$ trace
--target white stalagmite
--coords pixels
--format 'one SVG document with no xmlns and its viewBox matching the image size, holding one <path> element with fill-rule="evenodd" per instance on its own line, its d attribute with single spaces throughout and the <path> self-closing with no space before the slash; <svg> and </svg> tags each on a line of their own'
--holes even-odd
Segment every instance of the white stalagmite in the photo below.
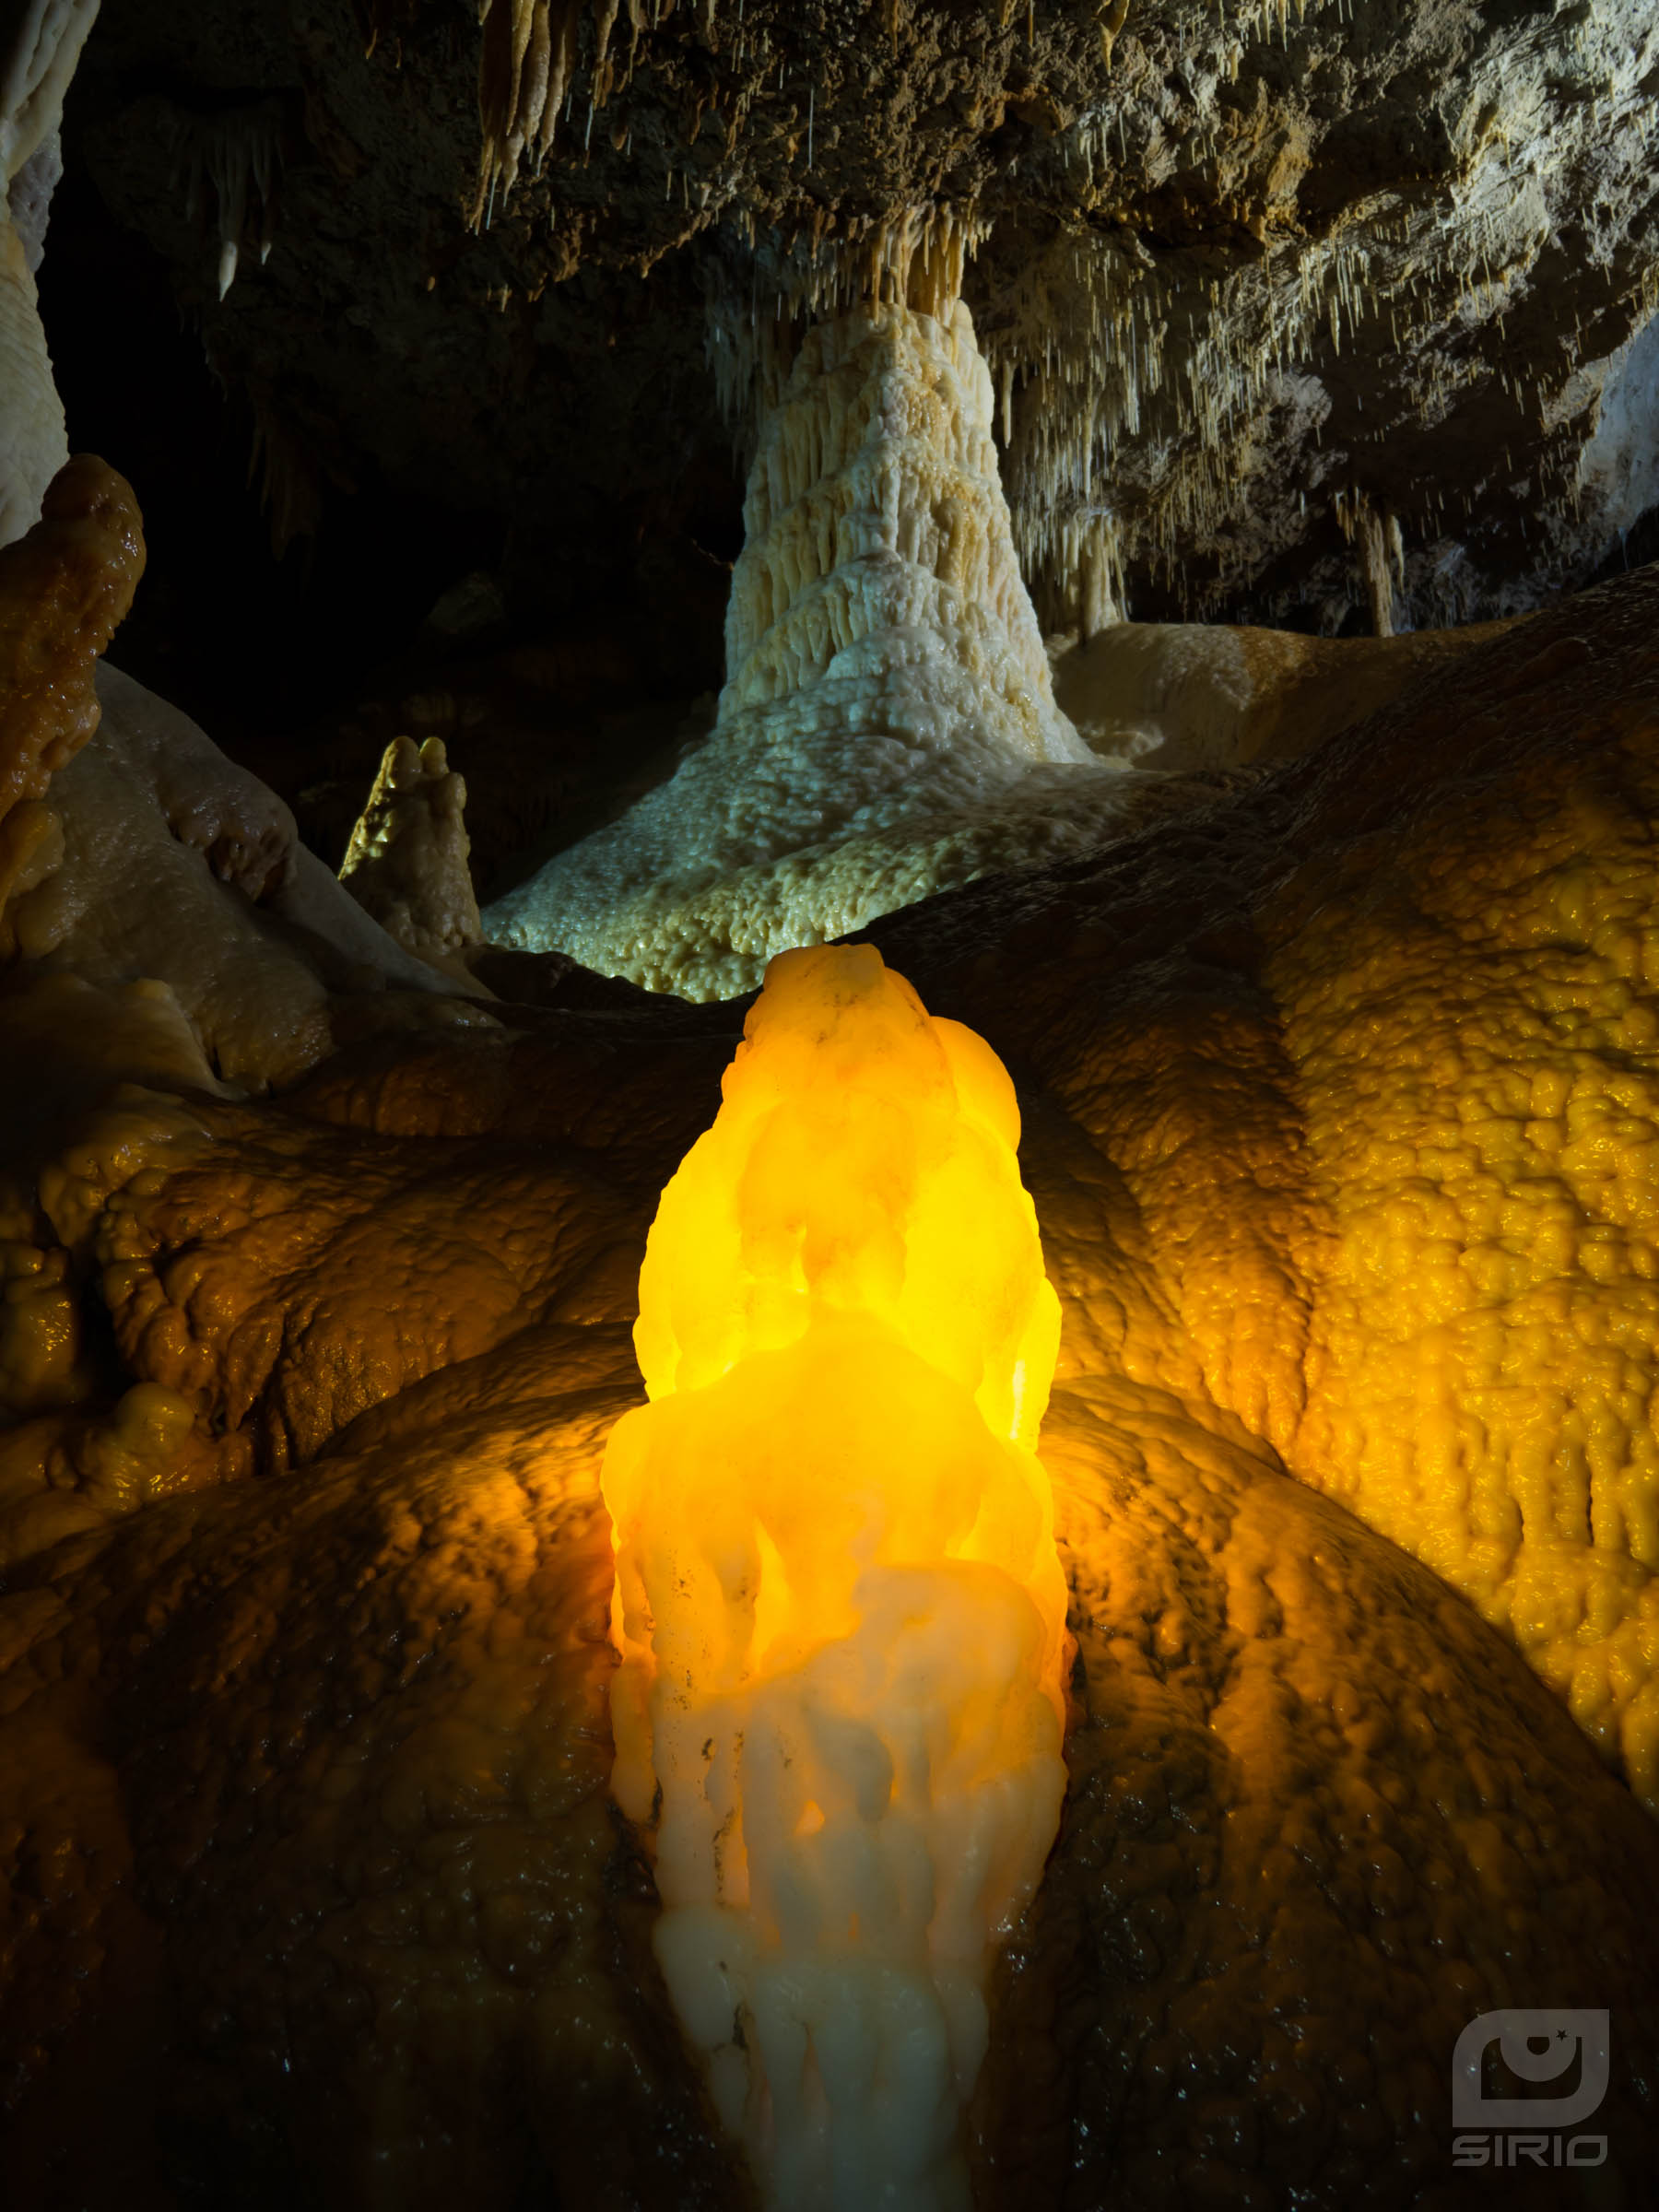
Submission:
<svg viewBox="0 0 1659 2212">
<path fill-rule="evenodd" d="M 1055 705 L 1041 637 L 1018 567 L 993 440 L 994 394 L 967 310 L 959 303 L 937 318 L 895 303 L 864 309 L 811 330 L 762 435 L 746 500 L 746 545 L 734 573 L 726 631 L 727 680 L 711 737 L 668 781 L 617 821 L 550 862 L 486 913 L 486 933 L 498 943 L 571 953 L 589 966 L 696 999 L 753 988 L 772 953 L 847 935 L 878 915 L 992 868 L 1053 857 L 1098 840 L 1110 821 L 1171 796 L 1170 785 L 1096 757 Z"/>
<path fill-rule="evenodd" d="M 1403 534 L 1397 518 L 1391 512 L 1380 511 L 1366 492 L 1356 489 L 1338 494 L 1335 503 L 1336 519 L 1346 536 L 1358 546 L 1360 569 L 1376 637 L 1389 639 L 1394 635 L 1393 609 L 1396 584 L 1403 588 L 1405 578 L 1405 552 Z"/>
<path fill-rule="evenodd" d="M 0 6 L 0 167 L 8 184 L 61 124 L 64 100 L 87 36 L 98 13 L 99 0 L 6 0 Z"/>
</svg>

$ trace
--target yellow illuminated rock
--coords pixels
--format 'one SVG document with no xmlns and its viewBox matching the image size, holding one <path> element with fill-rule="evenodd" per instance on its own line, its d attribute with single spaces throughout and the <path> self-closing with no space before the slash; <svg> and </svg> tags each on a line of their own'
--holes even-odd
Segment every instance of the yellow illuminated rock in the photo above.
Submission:
<svg viewBox="0 0 1659 2212">
<path fill-rule="evenodd" d="M 189 755 L 182 719 L 101 677 L 105 724 L 45 792 L 88 921 L 51 942 L 25 928 L 0 982 L 0 2203 L 508 2212 L 533 2200 L 666 2212 L 744 2212 L 755 2188 L 708 2092 L 747 2108 L 753 2064 L 793 2091 L 791 2144 L 816 2157 L 800 2021 L 848 2068 L 831 2175 L 874 2171 L 883 2112 L 947 2194 L 960 2145 L 980 2210 L 1293 2202 L 1317 2212 L 1447 2202 L 1451 2051 L 1481 2011 L 1558 2001 L 1611 2008 L 1606 2201 L 1640 2205 L 1659 2159 L 1646 2054 L 1659 2048 L 1659 1832 L 1619 1771 L 1647 1790 L 1652 1123 L 1659 972 L 1649 942 L 1659 752 L 1659 571 L 1650 568 L 1477 644 L 1350 735 L 1122 843 L 976 886 L 877 926 L 884 959 L 812 954 L 778 971 L 738 1062 L 730 1008 L 511 1006 L 500 1027 L 362 1033 L 320 975 L 303 1035 L 263 961 L 192 983 L 203 945 L 276 940 L 280 817 Z M 912 1664 L 979 1703 L 958 1746 L 911 1730 L 965 1808 L 980 1791 L 1005 1916 L 1042 1840 L 978 1764 L 1059 1736 L 1047 1690 L 1006 1686 L 1057 1619 L 1058 1586 L 1018 1582 L 1045 1509 L 1028 1486 L 1053 1329 L 1022 1173 L 1062 1324 L 1041 1444 L 1077 1661 L 1061 1827 L 1033 1898 L 979 1985 L 900 1912 L 885 1923 L 898 1969 L 870 1967 L 862 1900 L 886 1898 L 912 1771 L 888 1744 Z M 609 1437 L 615 1473 L 697 1514 L 717 1603 L 696 1669 L 740 1671 L 720 1725 L 658 1729 L 642 1638 L 620 1670 L 609 1637 L 618 1559 L 598 1485 Z M 924 1600 L 907 1629 L 791 1652 L 791 1621 L 848 1619 L 865 1573 Z M 0 639 L 38 637 L 47 527 L 0 571 Z M 91 694 L 83 678 L 0 709 L 29 780 L 54 701 L 76 729 Z M 238 996 L 291 1051 L 264 1098 L 215 1011 Z M 744 1787 L 716 1871 L 702 1748 Z M 730 2037 L 719 1961 L 761 1993 L 747 2054 Z M 831 1021 L 801 1022 L 826 960 L 860 982 Z M 912 2004 L 914 2106 L 877 2098 Z M 665 1784 L 655 1871 L 609 1783 L 633 1805 Z M 645 1241 L 665 1182 L 691 1157 L 664 1213 L 696 1261 Z M 769 2013 L 785 1929 L 813 1959 Z M 767 1749 L 830 1716 L 801 1772 Z M 982 2000 L 989 2041 L 965 2116 L 958 2105 Z M 762 1488 L 781 1423 L 801 1482 Z M 948 1926 L 982 1943 L 997 1914 L 986 1894 Z M 923 1016 L 892 969 L 988 1041 Z M 861 1062 L 853 1016 L 877 1018 L 881 1049 Z M 734 1188 L 762 1225 L 751 1266 Z"/>
<path fill-rule="evenodd" d="M 1021 1050 L 1132 1193 L 1170 1333 L 1134 1347 L 1138 1380 L 1197 1371 L 1205 1393 L 1278 1453 L 1286 1465 L 1435 1570 L 1512 1641 L 1650 1807 L 1659 1811 L 1659 1454 L 1651 1411 L 1659 1371 L 1659 959 L 1652 920 L 1653 824 L 1659 816 L 1659 681 L 1651 578 L 1472 646 L 1460 666 L 1215 818 L 1211 841 L 1139 885 L 1101 860 L 1042 894 L 1042 924 L 1019 906 L 1020 947 L 984 954 L 972 990 L 1008 1009 L 998 1048 Z M 1065 1294 L 1077 1357 L 1119 1356 L 1115 1262 L 1088 1245 Z M 1135 994 L 1118 1002 L 1110 959 L 1126 940 L 1141 963 Z M 1044 1213 L 1050 1265 L 1064 1265 L 1060 1223 Z"/>
<path fill-rule="evenodd" d="M 722 1111 L 666 1189 L 648 1244 L 636 1341 L 653 1403 L 617 1424 L 603 1469 L 618 1560 L 612 1629 L 624 1659 L 612 1696 L 618 1803 L 654 1831 L 663 1971 L 726 2126 L 744 2141 L 770 2203 L 789 2208 L 967 2206 L 960 2119 L 985 2050 L 987 1953 L 1032 1895 L 1060 1816 L 1065 1599 L 1048 1481 L 1032 1450 L 1053 1372 L 1059 1317 L 1014 1157 L 1019 1124 L 1011 1083 L 983 1041 L 953 1023 L 930 1021 L 914 993 L 864 947 L 780 955 L 724 1079 Z"/>
<path fill-rule="evenodd" d="M 1301 1257 L 1312 1298 L 1307 1403 L 1291 1465 L 1445 1576 L 1512 1639 L 1653 1810 L 1659 1811 L 1659 934 L 1653 905 L 1651 842 L 1659 786 L 1651 753 L 1626 742 L 1568 785 L 1538 762 L 1511 783 L 1503 843 L 1443 806 L 1361 884 L 1347 887 L 1269 962 L 1306 1105 L 1311 1171 L 1330 1228 Z"/>
</svg>

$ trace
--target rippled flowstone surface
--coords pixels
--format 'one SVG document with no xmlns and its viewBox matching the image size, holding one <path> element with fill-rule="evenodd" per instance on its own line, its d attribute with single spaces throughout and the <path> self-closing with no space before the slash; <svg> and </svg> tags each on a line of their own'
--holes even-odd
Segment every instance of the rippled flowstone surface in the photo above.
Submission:
<svg viewBox="0 0 1659 2212">
<path fill-rule="evenodd" d="M 1647 571 L 1483 645 L 1314 756 L 1076 860 L 963 888 L 878 925 L 884 958 L 1002 1056 L 1021 1097 L 1023 1161 L 1064 1324 L 1045 1444 L 1078 1651 L 1061 1840 L 995 1986 L 971 2146 L 981 2202 L 1449 2203 L 1452 2047 L 1477 2014 L 1509 2005 L 1607 2008 L 1614 2073 L 1597 2124 L 1632 2202 L 1654 2156 L 1653 1707 L 1647 1668 L 1653 1480 L 1641 1420 L 1659 1318 L 1651 855 L 1659 743 L 1658 579 Z M 653 1963 L 649 1866 L 608 1794 L 611 1557 L 596 1488 L 604 1440 L 637 1394 L 628 1337 L 646 1226 L 669 1171 L 713 1114 L 737 1011 L 614 999 L 587 1010 L 503 1002 L 467 1024 L 353 1026 L 319 982 L 340 1032 L 276 1096 L 228 1096 L 171 989 L 78 985 L 21 964 L 0 1001 L 7 1151 L 0 1605 L 5 2183 L 22 2203 L 513 2206 L 551 2191 L 589 2205 L 742 2206 L 749 2184 L 712 2115 Z"/>
</svg>

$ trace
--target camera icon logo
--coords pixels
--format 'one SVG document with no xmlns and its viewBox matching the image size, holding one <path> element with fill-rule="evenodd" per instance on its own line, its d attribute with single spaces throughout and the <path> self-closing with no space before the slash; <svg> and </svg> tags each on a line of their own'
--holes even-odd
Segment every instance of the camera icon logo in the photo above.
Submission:
<svg viewBox="0 0 1659 2212">
<path fill-rule="evenodd" d="M 1454 2163 L 1516 2167 L 1520 2163 L 1572 2167 L 1605 2163 L 1606 2137 L 1569 2134 L 1596 2112 L 1607 2093 L 1610 2073 L 1610 2013 L 1606 2009 L 1504 2008 L 1479 2015 L 1458 2036 L 1453 2063 L 1453 2112 L 1454 2128 L 1480 2132 L 1456 2135 L 1453 2147 Z M 1495 2041 L 1512 2078 L 1533 2085 L 1569 2080 L 1577 2060 L 1577 2081 L 1557 2094 L 1523 2097 L 1488 2094 L 1485 2083 L 1487 2059 Z"/>
<path fill-rule="evenodd" d="M 1610 2070 L 1609 2011 L 1586 2009 L 1505 2008 L 1480 2015 L 1460 2032 L 1453 2056 L 1453 2122 L 1456 2126 L 1500 2129 L 1573 2126 L 1593 2115 L 1606 2095 Z M 1517 2079 L 1540 2084 L 1567 2075 L 1575 2057 L 1583 2055 L 1578 2087 L 1555 2099 L 1488 2097 L 1482 2085 L 1486 2051 L 1498 2041 L 1504 2063 Z"/>
</svg>

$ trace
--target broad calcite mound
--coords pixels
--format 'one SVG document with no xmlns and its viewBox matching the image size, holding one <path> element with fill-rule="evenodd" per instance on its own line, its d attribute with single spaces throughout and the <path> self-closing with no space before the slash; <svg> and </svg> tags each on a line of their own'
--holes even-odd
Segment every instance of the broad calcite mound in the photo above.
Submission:
<svg viewBox="0 0 1659 2212">
<path fill-rule="evenodd" d="M 1566 1307 L 1535 1403 L 1603 1450 L 1613 1336 L 1634 1370 L 1653 1340 L 1640 1168 L 1646 985 L 1611 902 L 1652 876 L 1658 570 L 1570 602 L 1332 750 L 1091 861 L 979 886 L 881 925 L 885 952 L 935 1012 L 888 996 L 888 1074 L 907 1071 L 909 1261 L 958 1147 L 996 1169 L 963 1219 L 1012 1253 L 1010 1304 L 925 1348 L 905 1344 L 902 1284 L 873 1318 L 884 1242 L 819 1230 L 858 1147 L 813 1140 L 795 1277 L 762 1299 L 700 1199 L 687 1217 L 724 1307 L 768 1319 L 768 1347 L 736 1356 L 716 1314 L 676 1312 L 677 1266 L 653 1279 L 650 1420 L 784 1394 L 819 1329 L 917 1394 L 908 1423 L 976 1440 L 963 1469 L 1018 1516 L 1013 1415 L 971 1405 L 1031 1331 L 1045 1295 L 1012 1160 L 1013 1107 L 990 1051 L 1018 1075 L 1019 1154 L 1065 1327 L 1041 1443 L 1078 1653 L 1061 1830 L 1031 1906 L 994 1955 L 985 2055 L 961 2133 L 982 2212 L 1292 2201 L 1321 2212 L 1464 2201 L 1451 2157 L 1453 2050 L 1480 2013 L 1547 2003 L 1610 2009 L 1613 2059 L 1595 2189 L 1640 2205 L 1654 2167 L 1659 1830 L 1552 1692 L 1521 1619 L 1394 1547 L 1455 1533 L 1456 1489 L 1414 1483 L 1465 1393 L 1489 1439 L 1467 1524 L 1517 1466 L 1480 1374 L 1445 1358 L 1453 1216 L 1441 1206 L 1399 1263 L 1423 1326 L 1391 1338 L 1365 1302 L 1377 1201 L 1422 1206 L 1427 1178 L 1485 1205 L 1470 1150 L 1508 1177 L 1499 1112 L 1524 1070 L 1531 1146 L 1562 1129 L 1559 1183 L 1631 1229 L 1554 1244 Z M 668 1907 L 611 1795 L 614 1551 L 598 1488 L 606 1437 L 640 1394 L 628 1337 L 652 1211 L 687 1152 L 759 1182 L 771 1075 L 814 1110 L 850 1087 L 834 1024 L 782 1025 L 719 1079 L 737 1041 L 733 1014 L 645 1003 L 359 1042 L 278 1099 L 214 1099 L 185 1016 L 159 988 L 108 990 L 26 960 L 6 995 L 0 1105 L 33 1174 L 3 1226 L 11 1412 L 0 1472 L 0 2202 L 512 2212 L 529 2202 L 742 2212 L 753 2189 L 677 2015 L 653 1932 L 692 2016 L 707 1912 L 733 1936 L 759 1910 L 751 1804 L 773 1806 L 776 1922 L 825 1926 L 835 1902 L 793 1830 L 849 1819 L 827 1759 L 806 1802 L 779 1760 L 744 1812 L 751 1904 Z M 922 1972 L 887 1981 L 802 1971 L 787 2000 L 854 2056 L 891 2050 Z M 1562 1618 L 1552 1653 L 1640 1690 L 1636 1610 Z M 929 1957 L 936 2009 L 917 2049 L 935 2145 L 959 2139 L 944 1970 Z M 1554 1557 L 1629 1574 L 1607 1507 L 1639 1499 L 1638 1453 L 1588 1465 L 1599 1541 Z M 73 1312 L 105 1364 L 78 1378 L 45 1359 Z M 892 1752 L 894 1786 L 865 1865 L 874 1895 L 910 1771 Z M 846 1495 L 846 1456 L 787 1495 L 803 1514 Z M 108 694 L 105 725 L 52 787 L 54 806 L 129 716 Z M 854 1441 L 877 1422 L 869 1382 L 821 1426 Z M 1351 1440 L 1398 1440 L 1405 1469 L 1333 1454 Z M 894 1511 L 959 1512 L 912 1470 Z M 123 864 L 173 894 L 147 832 Z M 1468 1340 L 1509 1359 L 1504 1304 Z M 978 1082 L 947 1012 L 988 1040 Z M 146 1088 L 86 1116 L 116 1073 Z M 1001 1632 L 957 1656 L 994 1668 Z"/>
<path fill-rule="evenodd" d="M 618 1559 L 612 1627 L 624 1660 L 612 1694 L 618 1800 L 637 1821 L 654 1822 L 663 1971 L 725 2125 L 744 2142 L 771 2204 L 795 2208 L 968 2204 L 960 2120 L 989 2032 L 983 1988 L 992 1947 L 1032 1896 L 1060 1817 L 1065 1594 L 1047 1478 L 1031 1448 L 1053 1371 L 1059 1314 L 1013 1154 L 1019 1125 L 1011 1086 L 988 1047 L 955 1024 L 930 1022 L 914 994 L 865 947 L 781 955 L 725 1079 L 722 1112 L 669 1185 L 650 1238 L 636 1338 L 653 1402 L 617 1424 L 603 1471 Z"/>
<path fill-rule="evenodd" d="M 712 734 L 666 783 L 492 905 L 484 921 L 492 940 L 526 949 L 563 949 L 593 967 L 693 999 L 718 999 L 756 986 L 772 953 L 849 935 L 875 917 L 988 869 L 1075 853 L 1117 824 L 1180 800 L 1172 784 L 1097 757 L 1055 706 L 1042 640 L 1018 567 L 992 433 L 992 386 L 966 308 L 938 318 L 896 304 L 868 308 L 810 331 L 761 439 L 746 500 L 746 546 L 735 570 L 726 629 L 727 679 Z"/>
</svg>

